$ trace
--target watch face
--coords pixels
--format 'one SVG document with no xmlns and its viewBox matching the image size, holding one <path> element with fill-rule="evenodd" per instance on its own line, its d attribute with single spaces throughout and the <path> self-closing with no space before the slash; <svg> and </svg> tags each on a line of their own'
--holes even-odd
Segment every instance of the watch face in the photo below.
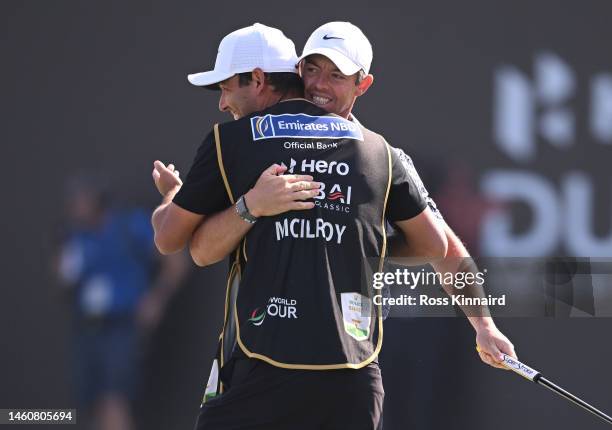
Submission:
<svg viewBox="0 0 612 430">
<path fill-rule="evenodd" d="M 254 223 L 257 219 L 256 217 L 252 216 L 248 210 L 248 209 L 245 202 L 244 196 L 241 196 L 237 202 L 236 205 L 236 209 L 239 216 L 244 220 L 250 223 Z"/>
<path fill-rule="evenodd" d="M 248 211 L 243 195 L 239 200 L 239 206 L 241 214 L 245 215 L 243 216 L 248 216 Z"/>
</svg>

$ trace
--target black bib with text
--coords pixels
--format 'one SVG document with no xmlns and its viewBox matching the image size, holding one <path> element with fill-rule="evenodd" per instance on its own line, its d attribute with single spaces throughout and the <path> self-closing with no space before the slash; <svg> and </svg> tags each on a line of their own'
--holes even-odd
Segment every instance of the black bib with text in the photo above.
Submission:
<svg viewBox="0 0 612 430">
<path fill-rule="evenodd" d="M 359 125 L 335 115 L 329 114 L 305 100 L 290 100 L 237 121 L 215 126 L 215 137 L 219 165 L 227 191 L 232 202 L 252 188 L 262 172 L 274 163 L 286 165 L 286 174 L 308 174 L 323 185 L 312 210 L 294 211 L 259 219 L 242 242 L 232 275 L 239 277 L 238 290 L 228 294 L 226 329 L 236 333 L 224 334 L 226 345 L 234 335 L 242 353 L 280 367 L 310 369 L 359 368 L 365 366 L 377 356 L 382 343 L 382 323 L 379 311 L 368 296 L 370 273 L 367 257 L 381 257 L 385 246 L 384 213 L 390 186 L 391 173 L 389 149 L 383 138 Z"/>
</svg>

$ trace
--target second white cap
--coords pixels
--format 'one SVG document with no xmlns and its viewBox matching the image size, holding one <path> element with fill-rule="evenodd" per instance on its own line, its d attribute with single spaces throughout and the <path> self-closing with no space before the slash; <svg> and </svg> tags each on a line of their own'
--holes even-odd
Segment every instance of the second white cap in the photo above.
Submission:
<svg viewBox="0 0 612 430">
<path fill-rule="evenodd" d="M 206 86 L 216 84 L 225 80 L 238 73 L 249 72 L 259 67 L 265 72 L 290 72 L 297 73 L 295 66 L 297 62 L 297 56 L 293 42 L 277 29 L 257 23 L 253 25 L 237 30 L 224 37 L 220 43 L 214 69 L 209 71 L 187 75 L 189 82 L 197 86 Z"/>
<path fill-rule="evenodd" d="M 323 55 L 330 59 L 344 75 L 352 75 L 362 70 L 368 75 L 373 57 L 372 47 L 368 39 L 358 27 L 348 22 L 331 22 L 321 26 L 314 31 L 308 39 L 304 47 L 302 54 L 299 59 L 300 61 L 309 55 L 318 54 Z"/>
</svg>

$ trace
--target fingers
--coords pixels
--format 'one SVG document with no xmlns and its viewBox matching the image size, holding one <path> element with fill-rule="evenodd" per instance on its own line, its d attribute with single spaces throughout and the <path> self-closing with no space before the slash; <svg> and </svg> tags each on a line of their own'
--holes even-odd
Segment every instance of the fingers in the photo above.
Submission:
<svg viewBox="0 0 612 430">
<path fill-rule="evenodd" d="M 179 171 L 175 169 L 175 165 L 171 163 L 166 166 L 163 162 L 157 159 L 154 163 L 154 168 L 152 172 L 152 177 L 159 191 L 163 196 L 172 188 L 176 186 L 182 186 L 183 184 L 179 176 Z"/>
<path fill-rule="evenodd" d="M 487 352 L 482 348 L 478 345 L 477 345 L 476 349 L 479 355 L 479 356 L 484 363 L 497 368 L 503 368 L 503 366 L 498 363 L 493 357 L 492 355 Z"/>
<path fill-rule="evenodd" d="M 313 181 L 312 175 L 289 175 L 283 174 L 287 169 L 286 165 L 273 164 L 263 171 L 252 190 L 250 198 L 254 199 L 252 204 L 257 207 L 257 212 L 264 216 L 274 215 L 292 210 L 305 210 L 315 208 L 315 203 L 309 200 L 319 195 L 323 186 L 321 183 Z"/>
<path fill-rule="evenodd" d="M 513 345 L 511 344 L 510 343 L 510 348 L 508 353 L 505 353 L 508 355 L 512 357 L 513 358 L 518 359 L 518 357 L 515 350 Z"/>
<path fill-rule="evenodd" d="M 480 346 L 484 346 L 483 350 L 488 353 L 495 358 L 497 362 L 503 361 L 505 355 L 517 358 L 513 345 L 504 334 L 496 330 L 492 336 L 487 339 L 489 341 Z"/>
<path fill-rule="evenodd" d="M 319 194 L 319 190 L 317 189 L 313 189 L 315 190 L 307 190 L 294 192 L 291 196 L 292 201 L 293 200 L 305 200 L 310 199 L 315 197 Z"/>
<path fill-rule="evenodd" d="M 295 182 L 304 181 L 310 182 L 313 181 L 313 177 L 309 175 L 284 175 L 283 178 L 289 182 L 291 183 Z"/>
<path fill-rule="evenodd" d="M 491 366 L 495 366 L 496 364 L 490 357 L 488 354 L 482 351 L 479 351 L 478 354 L 480 358 L 484 363 L 489 365 Z"/>
<path fill-rule="evenodd" d="M 166 166 L 162 161 L 156 160 L 154 163 L 154 169 L 160 173 L 166 171 L 172 172 L 178 175 L 178 171 L 175 171 L 175 165 L 171 163 Z"/>
<path fill-rule="evenodd" d="M 289 189 L 297 192 L 307 190 L 316 190 L 318 194 L 320 186 L 318 182 L 315 182 L 303 180 L 303 181 L 289 183 L 288 186 Z"/>
<path fill-rule="evenodd" d="M 273 164 L 265 170 L 262 174 L 262 176 L 267 175 L 273 175 L 275 176 L 281 174 L 285 171 L 287 170 L 287 166 L 281 165 L 274 163 L 276 164 Z"/>
<path fill-rule="evenodd" d="M 501 369 L 507 369 L 503 364 L 503 356 L 497 347 L 492 343 L 490 343 L 485 346 L 481 345 L 477 345 L 476 349 L 478 352 L 479 356 L 483 362 L 493 367 Z"/>
<path fill-rule="evenodd" d="M 517 356 L 515 351 L 514 346 L 508 339 L 508 338 L 501 333 L 500 332 L 500 336 L 496 341 L 497 346 L 501 352 L 516 359 L 517 359 Z"/>
<path fill-rule="evenodd" d="M 485 348 L 484 347 L 484 352 L 488 354 L 494 361 L 498 363 L 502 361 L 503 361 L 503 356 L 502 352 L 498 349 L 496 344 L 492 343 Z"/>
<path fill-rule="evenodd" d="M 501 345 L 499 346 L 500 352 L 515 359 L 517 359 L 517 356 L 513 345 L 509 342 L 508 342 Z"/>
<path fill-rule="evenodd" d="M 180 177 L 180 172 L 177 170 L 176 170 L 172 173 L 175 175 L 176 179 L 180 185 L 182 185 L 182 181 Z"/>
<path fill-rule="evenodd" d="M 306 210 L 314 208 L 315 205 L 314 202 L 306 202 L 296 201 L 289 204 L 288 205 L 288 210 Z"/>
<path fill-rule="evenodd" d="M 483 362 L 493 367 L 501 369 L 505 369 L 505 367 L 494 360 L 493 359 L 491 355 L 483 351 L 480 351 L 479 354 L 480 357 Z"/>
</svg>

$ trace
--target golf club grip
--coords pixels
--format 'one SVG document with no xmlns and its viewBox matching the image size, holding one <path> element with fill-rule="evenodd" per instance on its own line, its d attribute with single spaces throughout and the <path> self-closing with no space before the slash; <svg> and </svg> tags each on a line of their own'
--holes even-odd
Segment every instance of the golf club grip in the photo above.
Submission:
<svg viewBox="0 0 612 430">
<path fill-rule="evenodd" d="M 541 377 L 541 373 L 538 371 L 524 364 L 508 355 L 503 354 L 503 359 L 502 363 L 507 369 L 511 370 L 529 380 L 537 383 L 539 378 Z"/>
</svg>

